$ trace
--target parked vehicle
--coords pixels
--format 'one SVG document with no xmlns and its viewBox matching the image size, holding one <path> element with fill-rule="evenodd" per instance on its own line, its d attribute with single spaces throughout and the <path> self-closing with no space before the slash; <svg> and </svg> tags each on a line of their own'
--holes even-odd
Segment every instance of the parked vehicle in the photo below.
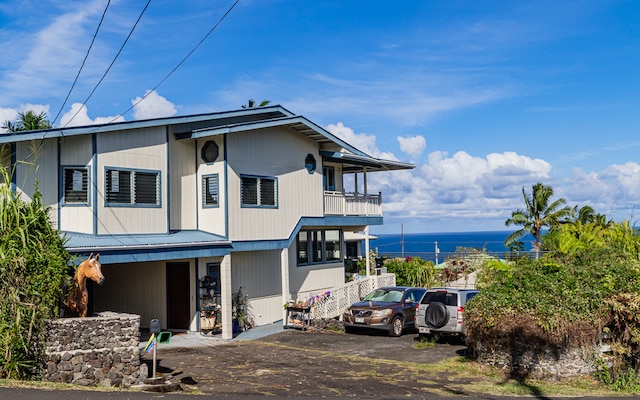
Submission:
<svg viewBox="0 0 640 400">
<path fill-rule="evenodd" d="M 415 327 L 418 331 L 420 337 L 426 337 L 434 334 L 457 335 L 463 336 L 464 332 L 464 309 L 468 301 L 472 299 L 479 291 L 475 289 L 443 288 L 434 288 L 426 291 L 420 302 L 416 305 L 415 320 Z"/>
<path fill-rule="evenodd" d="M 343 320 L 346 332 L 350 333 L 359 328 L 383 330 L 388 331 L 390 336 L 401 336 L 405 328 L 413 328 L 416 306 L 426 291 L 425 288 L 395 286 L 378 288 L 366 295 L 362 300 L 353 304 L 343 315 Z"/>
</svg>

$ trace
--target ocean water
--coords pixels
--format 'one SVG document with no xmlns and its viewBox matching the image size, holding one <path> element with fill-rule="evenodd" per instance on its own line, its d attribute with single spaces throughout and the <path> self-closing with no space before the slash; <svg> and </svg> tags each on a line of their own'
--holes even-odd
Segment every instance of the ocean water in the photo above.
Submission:
<svg viewBox="0 0 640 400">
<path fill-rule="evenodd" d="M 514 231 L 479 231 L 477 232 L 418 233 L 394 234 L 379 234 L 375 240 L 370 240 L 370 249 L 380 256 L 393 257 L 418 257 L 436 262 L 436 242 L 439 250 L 437 261 L 442 262 L 454 254 L 458 247 L 484 249 L 488 254 L 503 258 L 508 251 L 503 242 Z M 531 243 L 524 237 L 525 250 L 531 250 Z"/>
</svg>

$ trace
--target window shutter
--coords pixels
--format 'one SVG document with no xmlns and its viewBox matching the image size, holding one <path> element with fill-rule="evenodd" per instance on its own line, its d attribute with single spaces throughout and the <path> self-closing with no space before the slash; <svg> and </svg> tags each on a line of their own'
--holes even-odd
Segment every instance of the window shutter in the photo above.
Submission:
<svg viewBox="0 0 640 400">
<path fill-rule="evenodd" d="M 214 206 L 218 205 L 219 188 L 219 184 L 218 175 L 217 174 L 213 175 L 204 177 L 203 182 L 203 188 L 204 206 Z"/>
<path fill-rule="evenodd" d="M 64 168 L 64 203 L 88 203 L 88 173 L 86 168 Z"/>
<path fill-rule="evenodd" d="M 134 175 L 135 187 L 135 204 L 158 204 L 159 183 L 158 174 L 154 173 L 142 172 L 136 171 Z"/>
<path fill-rule="evenodd" d="M 241 196 L 243 205 L 258 205 L 258 178 L 250 177 L 242 177 L 241 186 Z"/>
<path fill-rule="evenodd" d="M 107 188 L 106 199 L 107 203 L 123 203 L 128 204 L 132 203 L 131 194 L 131 171 L 107 170 L 106 179 L 106 184 Z"/>
</svg>

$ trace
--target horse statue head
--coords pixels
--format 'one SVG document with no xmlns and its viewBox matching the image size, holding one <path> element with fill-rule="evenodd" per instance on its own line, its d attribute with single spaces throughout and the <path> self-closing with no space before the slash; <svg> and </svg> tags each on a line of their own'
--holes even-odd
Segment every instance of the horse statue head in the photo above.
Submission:
<svg viewBox="0 0 640 400">
<path fill-rule="evenodd" d="M 79 265 L 76 271 L 74 278 L 73 286 L 67 297 L 66 306 L 73 312 L 81 317 L 85 317 L 87 313 L 88 295 L 88 291 L 86 285 L 86 280 L 87 278 L 92 280 L 100 285 L 104 283 L 105 279 L 102 273 L 99 259 L 100 255 L 98 254 L 94 257 L 92 252 L 88 258 Z"/>
</svg>

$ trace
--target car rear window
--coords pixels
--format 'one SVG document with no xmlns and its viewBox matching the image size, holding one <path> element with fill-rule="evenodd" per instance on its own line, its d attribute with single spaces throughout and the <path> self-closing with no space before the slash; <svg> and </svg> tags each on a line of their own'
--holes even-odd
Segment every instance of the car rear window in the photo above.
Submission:
<svg viewBox="0 0 640 400">
<path fill-rule="evenodd" d="M 439 302 L 444 304 L 447 306 L 457 306 L 458 302 L 457 293 L 453 293 L 441 291 L 436 292 L 427 292 L 422 300 L 422 304 L 428 304 L 432 302 Z"/>
<path fill-rule="evenodd" d="M 467 302 L 473 298 L 478 293 L 476 292 L 471 292 L 467 294 L 466 301 Z"/>
</svg>

